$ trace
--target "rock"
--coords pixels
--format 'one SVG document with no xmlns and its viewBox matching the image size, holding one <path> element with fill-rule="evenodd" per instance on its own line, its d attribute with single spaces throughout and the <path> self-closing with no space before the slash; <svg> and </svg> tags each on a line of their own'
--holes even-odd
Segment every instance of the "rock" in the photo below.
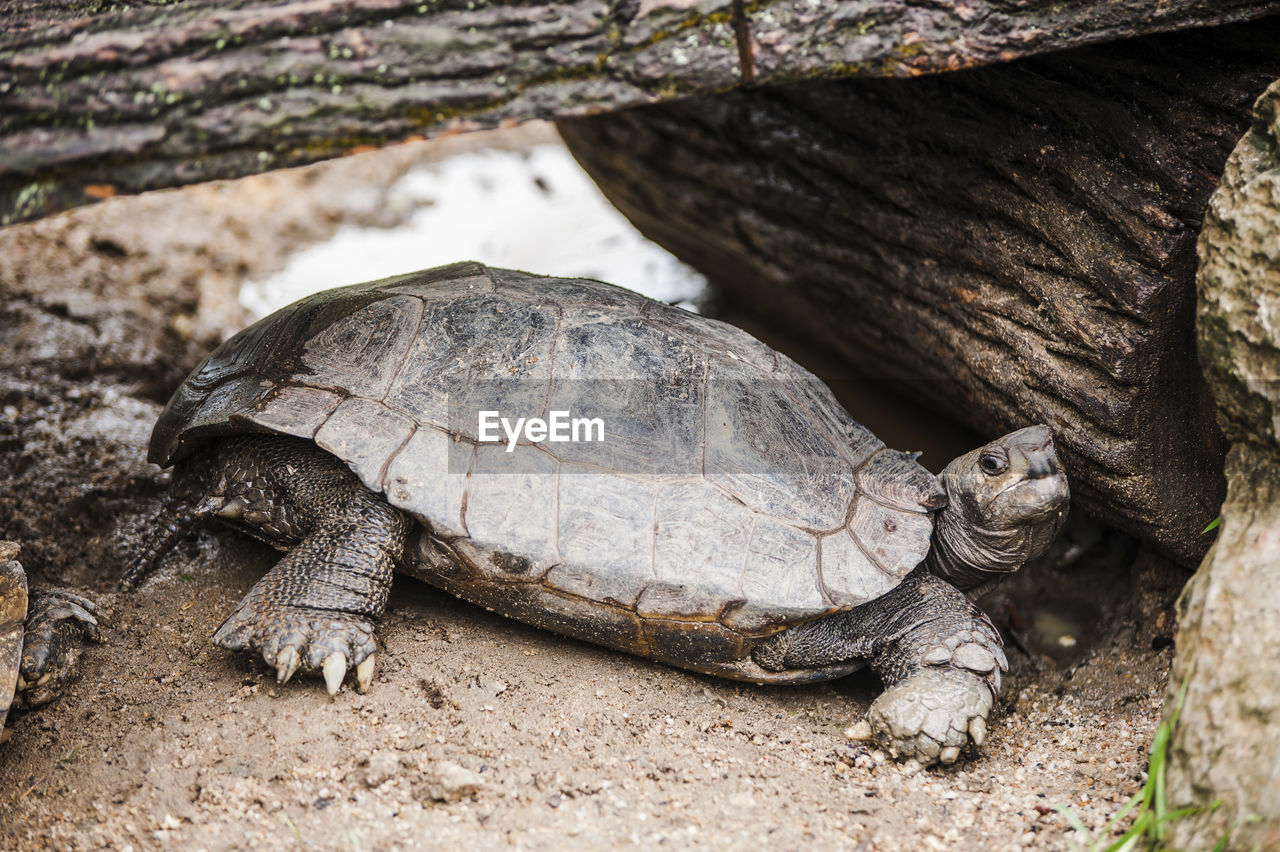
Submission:
<svg viewBox="0 0 1280 852">
<path fill-rule="evenodd" d="M 476 796 L 486 784 L 480 775 L 457 764 L 449 761 L 441 761 L 432 765 L 425 773 L 419 784 L 415 786 L 415 794 L 420 798 L 443 802 L 453 802 Z"/>
<path fill-rule="evenodd" d="M 1229 849 L 1280 849 L 1280 737 L 1280 568 L 1280 84 L 1277 80 L 1256 103 L 1254 125 L 1235 150 L 1209 206 L 1199 244 L 1198 333 L 1201 358 L 1218 404 L 1218 421 L 1231 445 L 1226 461 L 1227 491 L 1215 544 L 1183 594 L 1175 663 L 1166 709 L 1171 712 L 1182 684 L 1186 684 L 1185 699 L 1174 736 L 1168 772 L 1170 806 L 1200 805 L 1205 810 L 1173 824 L 1172 848 L 1214 848 L 1223 834 L 1230 834 Z"/>
<path fill-rule="evenodd" d="M 364 782 L 367 787 L 372 788 L 379 786 L 399 773 L 401 768 L 401 761 L 397 755 L 389 751 L 378 751 L 369 756 L 366 770 L 364 774 Z"/>
<path fill-rule="evenodd" d="M 1051 424 L 1079 506 L 1194 567 L 1208 546 L 1200 531 L 1216 514 L 1225 489 L 1221 476 L 1224 449 L 1193 347 L 1194 241 L 1205 205 L 1234 143 L 1248 128 L 1250 105 L 1280 70 L 1280 25 L 1275 20 L 1057 53 L 1012 64 L 911 80 L 845 80 L 733 93 L 559 123 L 563 137 L 608 196 L 644 233 L 708 275 L 727 301 L 832 351 L 850 366 L 992 436 L 1035 421 Z"/>
</svg>

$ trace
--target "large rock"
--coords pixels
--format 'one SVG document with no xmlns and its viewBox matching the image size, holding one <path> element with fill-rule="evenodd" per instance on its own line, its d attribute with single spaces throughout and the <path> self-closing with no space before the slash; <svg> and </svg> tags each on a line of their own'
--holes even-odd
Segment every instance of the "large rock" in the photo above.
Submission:
<svg viewBox="0 0 1280 852">
<path fill-rule="evenodd" d="M 1177 653 L 1170 689 L 1170 709 L 1182 683 L 1187 691 L 1174 739 L 1169 774 L 1169 795 L 1173 806 L 1200 805 L 1207 809 L 1175 825 L 1174 848 L 1212 848 L 1224 834 L 1232 834 L 1229 849 L 1280 849 L 1280 633 L 1280 84 L 1278 80 L 1257 103 L 1253 128 L 1238 146 L 1211 201 L 1200 240 L 1198 335 L 1202 362 L 1218 403 L 1218 421 L 1231 445 L 1226 461 L 1227 489 L 1218 539 L 1184 593 Z M 1220 798 L 1223 804 L 1211 810 L 1206 807 Z"/>
<path fill-rule="evenodd" d="M 1201 216 L 1232 147 L 1248 127 L 1250 104 L 1280 70 L 1280 22 L 1266 22 L 1088 48 L 1005 65 L 913 80 L 850 80 L 741 92 L 560 123 L 563 136 L 606 194 L 642 231 L 709 275 L 728 299 L 836 352 L 851 365 L 994 435 L 1034 421 L 1052 424 L 1080 505 L 1192 567 L 1208 547 L 1202 529 L 1216 515 L 1225 489 L 1221 474 L 1224 448 L 1192 341 L 1194 246 Z"/>
</svg>

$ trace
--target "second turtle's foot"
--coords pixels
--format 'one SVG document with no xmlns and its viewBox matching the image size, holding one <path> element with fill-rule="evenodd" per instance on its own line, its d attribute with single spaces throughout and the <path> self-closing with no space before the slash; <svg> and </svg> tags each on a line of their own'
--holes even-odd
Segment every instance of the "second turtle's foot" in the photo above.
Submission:
<svg viewBox="0 0 1280 852">
<path fill-rule="evenodd" d="M 349 669 L 355 668 L 357 690 L 363 692 L 368 690 L 374 673 L 376 644 L 373 624 L 364 618 L 337 610 L 329 610 L 269 602 L 251 593 L 215 632 L 213 643 L 226 649 L 256 653 L 277 673 L 277 682 L 285 683 L 299 670 L 322 673 L 330 696 L 337 693 Z"/>
<path fill-rule="evenodd" d="M 55 698 L 75 677 L 81 649 L 85 640 L 100 641 L 98 619 L 103 615 L 95 603 L 80 595 L 61 588 L 33 593 L 24 631 L 23 646 L 17 689 L 20 703 L 26 706 L 38 706 Z"/>
</svg>

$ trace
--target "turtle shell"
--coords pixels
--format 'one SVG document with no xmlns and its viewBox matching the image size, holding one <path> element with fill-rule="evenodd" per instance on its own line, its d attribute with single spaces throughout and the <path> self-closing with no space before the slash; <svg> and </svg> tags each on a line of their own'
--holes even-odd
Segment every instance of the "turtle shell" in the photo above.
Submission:
<svg viewBox="0 0 1280 852">
<path fill-rule="evenodd" d="M 13 699 L 19 675 L 24 635 L 24 625 L 28 607 L 28 592 L 24 570 L 14 558 L 17 554 L 17 548 L 8 542 L 0 542 L 0 728 L 4 723 Z"/>
<path fill-rule="evenodd" d="M 161 415 L 152 437 L 150 459 L 166 467 L 212 436 L 265 430 L 310 439 L 349 464 L 365 485 L 422 522 L 418 576 L 511 616 L 614 647 L 709 670 L 779 629 L 877 598 L 922 561 L 930 544 L 932 513 L 947 501 L 938 481 L 906 454 L 891 450 L 850 417 L 816 377 L 741 330 L 600 282 L 537 276 L 466 263 L 315 294 L 277 312 L 229 339 L 189 376 Z M 515 419 L 559 411 L 601 420 L 600 440 L 550 441 L 527 433 L 511 449 L 478 422 L 483 410 Z"/>
</svg>

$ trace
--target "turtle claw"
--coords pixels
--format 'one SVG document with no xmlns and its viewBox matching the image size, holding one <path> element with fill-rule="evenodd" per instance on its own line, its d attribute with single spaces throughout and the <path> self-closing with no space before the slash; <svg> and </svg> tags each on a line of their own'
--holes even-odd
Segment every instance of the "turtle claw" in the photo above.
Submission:
<svg viewBox="0 0 1280 852">
<path fill-rule="evenodd" d="M 323 675 L 328 693 L 332 696 L 336 695 L 341 686 L 347 670 L 347 656 L 339 652 L 328 656 L 323 663 Z"/>
<path fill-rule="evenodd" d="M 375 654 L 370 654 L 367 658 L 356 666 L 357 691 L 363 694 L 367 692 L 370 688 L 375 670 Z"/>
<path fill-rule="evenodd" d="M 277 669 L 277 683 L 282 684 L 287 683 L 297 671 L 301 664 L 301 658 L 296 646 L 289 645 L 280 651 L 276 658 L 275 664 Z"/>
<path fill-rule="evenodd" d="M 981 717 L 976 717 L 970 722 L 969 729 L 970 737 L 975 746 L 981 746 L 985 740 L 987 727 L 985 719 Z"/>
<path fill-rule="evenodd" d="M 364 665 L 376 649 L 372 624 L 360 617 L 347 613 L 267 602 L 251 593 L 217 630 L 213 638 L 215 644 L 227 650 L 256 652 L 275 671 L 277 683 L 287 683 L 299 670 L 321 673 L 330 694 L 336 694 L 350 665 Z M 369 678 L 372 674 L 372 664 L 368 664 Z"/>
</svg>

